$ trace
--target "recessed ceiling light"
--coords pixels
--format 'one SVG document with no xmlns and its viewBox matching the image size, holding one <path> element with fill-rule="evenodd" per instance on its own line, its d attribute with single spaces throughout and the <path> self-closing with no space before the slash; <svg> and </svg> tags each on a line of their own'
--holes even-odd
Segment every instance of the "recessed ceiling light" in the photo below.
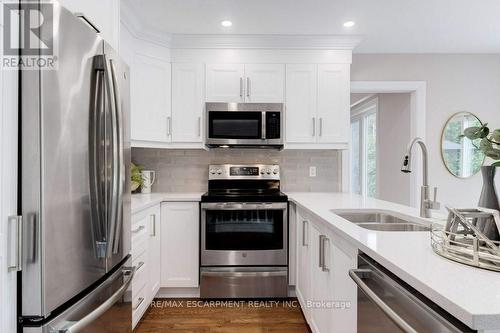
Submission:
<svg viewBox="0 0 500 333">
<path fill-rule="evenodd" d="M 349 28 L 354 26 L 355 24 L 355 22 L 353 21 L 347 21 L 343 23 L 343 26 Z"/>
<path fill-rule="evenodd" d="M 224 27 L 230 27 L 232 26 L 232 22 L 228 20 L 223 20 L 222 22 L 221 20 L 221 25 Z"/>
</svg>

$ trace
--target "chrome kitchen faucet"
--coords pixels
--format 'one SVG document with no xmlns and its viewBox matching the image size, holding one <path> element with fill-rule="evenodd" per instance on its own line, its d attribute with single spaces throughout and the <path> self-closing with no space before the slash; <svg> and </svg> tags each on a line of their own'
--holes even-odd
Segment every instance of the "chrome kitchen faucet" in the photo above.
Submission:
<svg viewBox="0 0 500 333">
<path fill-rule="evenodd" d="M 437 200 L 437 187 L 434 187 L 434 196 L 433 200 L 430 199 L 429 194 L 428 167 L 428 151 L 426 146 L 424 142 L 421 138 L 417 137 L 408 144 L 406 153 L 404 157 L 403 165 L 401 169 L 402 172 L 407 173 L 412 172 L 411 168 L 412 150 L 414 145 L 418 143 L 421 148 L 423 159 L 422 157 L 423 165 L 423 184 L 421 188 L 420 216 L 426 218 L 430 218 L 432 209 L 436 210 L 440 209 L 440 204 Z"/>
</svg>

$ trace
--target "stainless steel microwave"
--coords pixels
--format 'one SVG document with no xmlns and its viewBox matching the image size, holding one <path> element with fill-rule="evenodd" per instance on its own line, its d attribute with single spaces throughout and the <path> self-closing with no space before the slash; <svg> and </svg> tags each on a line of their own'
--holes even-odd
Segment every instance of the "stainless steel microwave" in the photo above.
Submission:
<svg viewBox="0 0 500 333">
<path fill-rule="evenodd" d="M 208 147 L 215 148 L 219 147 L 224 148 L 269 148 L 282 149 L 284 141 L 283 134 L 283 119 L 284 107 L 283 103 L 206 103 L 206 144 Z"/>
</svg>

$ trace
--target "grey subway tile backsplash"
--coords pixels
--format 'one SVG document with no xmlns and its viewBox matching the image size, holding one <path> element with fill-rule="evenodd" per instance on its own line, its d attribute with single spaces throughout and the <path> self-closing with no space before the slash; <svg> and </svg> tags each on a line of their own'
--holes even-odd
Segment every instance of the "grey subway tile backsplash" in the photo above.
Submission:
<svg viewBox="0 0 500 333">
<path fill-rule="evenodd" d="M 153 149 L 149 148 L 132 148 L 132 162 L 143 166 L 149 170 L 155 170 L 157 179 L 153 187 L 153 192 L 203 192 L 207 190 L 208 164 L 248 164 L 252 163 L 273 164 L 279 164 L 281 168 L 282 190 L 292 192 L 335 192 L 340 191 L 341 183 L 341 151 L 329 150 L 286 150 L 282 151 L 262 150 L 182 150 Z M 315 166 L 317 170 L 317 177 L 309 177 L 309 166 Z"/>
</svg>

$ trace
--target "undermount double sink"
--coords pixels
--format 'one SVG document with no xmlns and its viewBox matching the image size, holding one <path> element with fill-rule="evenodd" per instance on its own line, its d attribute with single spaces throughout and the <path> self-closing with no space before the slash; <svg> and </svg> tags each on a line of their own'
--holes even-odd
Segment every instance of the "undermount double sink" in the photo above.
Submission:
<svg viewBox="0 0 500 333">
<path fill-rule="evenodd" d="M 409 217 L 389 211 L 375 210 L 331 210 L 332 212 L 348 221 L 366 229 L 377 231 L 392 231 L 403 232 L 426 231 L 430 231 L 430 225 L 426 225 L 424 221 L 414 221 L 418 219 Z"/>
</svg>

